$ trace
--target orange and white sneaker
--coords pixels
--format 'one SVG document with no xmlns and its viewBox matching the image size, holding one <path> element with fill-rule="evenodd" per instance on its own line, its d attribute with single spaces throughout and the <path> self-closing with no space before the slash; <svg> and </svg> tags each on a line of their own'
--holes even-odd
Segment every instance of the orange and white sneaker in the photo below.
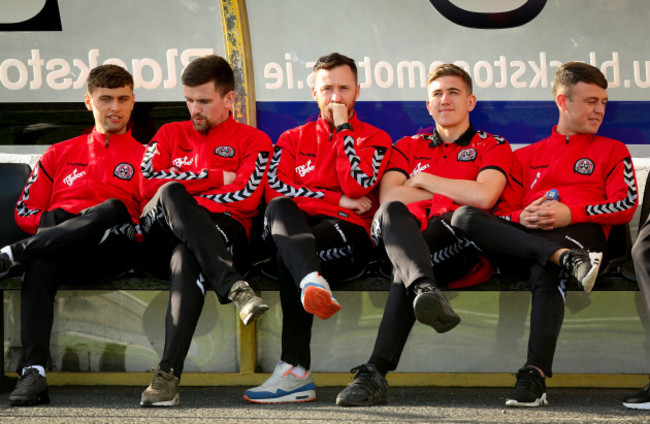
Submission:
<svg viewBox="0 0 650 424">
<path fill-rule="evenodd" d="M 310 313 L 323 320 L 328 319 L 340 310 L 341 306 L 333 296 L 328 283 L 320 274 L 314 272 L 305 277 L 300 283 L 301 293 L 301 301 L 306 312 Z"/>
<path fill-rule="evenodd" d="M 259 403 L 288 403 L 312 401 L 316 398 L 315 387 L 310 370 L 298 374 L 294 366 L 281 360 L 276 366 L 272 375 L 262 385 L 245 391 L 243 397 L 250 402 Z"/>
</svg>

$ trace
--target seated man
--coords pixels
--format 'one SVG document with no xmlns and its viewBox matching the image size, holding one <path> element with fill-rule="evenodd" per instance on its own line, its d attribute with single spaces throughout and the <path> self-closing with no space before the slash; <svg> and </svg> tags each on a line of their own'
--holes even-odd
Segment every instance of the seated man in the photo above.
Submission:
<svg viewBox="0 0 650 424">
<path fill-rule="evenodd" d="M 243 323 L 248 325 L 269 309 L 247 284 L 240 273 L 246 269 L 248 253 L 248 235 L 263 194 L 265 174 L 272 146 L 269 137 L 261 131 L 234 121 L 231 111 L 235 101 L 235 83 L 233 70 L 224 58 L 211 55 L 198 58 L 188 65 L 182 76 L 185 98 L 192 120 L 163 125 L 148 146 L 142 162 L 143 186 L 143 199 L 149 200 L 142 212 L 141 225 L 144 235 L 145 271 L 171 281 L 170 296 L 165 327 L 165 342 L 163 355 L 150 385 L 141 395 L 141 406 L 174 406 L 179 404 L 178 384 L 203 305 L 206 290 L 212 287 L 221 303 L 234 302 Z"/>
<path fill-rule="evenodd" d="M 388 162 L 391 140 L 386 133 L 357 119 L 353 106 L 360 93 L 355 61 L 336 52 L 319 59 L 315 65 L 313 94 L 320 109 L 319 120 L 285 132 L 278 140 L 269 170 L 267 196 L 270 201 L 265 214 L 265 231 L 276 245 L 280 295 L 283 311 L 282 342 L 282 356 L 271 377 L 263 385 L 245 391 L 244 398 L 256 403 L 301 402 L 315 399 L 315 391 L 310 369 L 310 344 L 313 315 L 326 320 L 342 308 L 331 293 L 327 280 L 335 281 L 357 275 L 364 269 L 372 250 L 372 244 L 369 234 L 370 222 L 377 203 L 374 191 Z"/>
<path fill-rule="evenodd" d="M 532 296 L 528 353 L 525 365 L 517 372 L 517 381 L 506 401 L 507 406 L 535 407 L 547 405 L 545 378 L 552 376 L 552 363 L 564 313 L 565 290 L 570 278 L 589 294 L 596 280 L 611 226 L 629 222 L 637 206 L 637 186 L 631 157 L 625 145 L 618 141 L 596 135 L 605 114 L 607 80 L 598 68 L 580 62 L 568 62 L 558 69 L 553 84 L 553 92 L 559 112 L 559 119 L 550 137 L 517 150 L 508 184 L 493 216 L 471 207 L 458 208 L 452 219 L 452 225 L 498 263 L 503 271 L 522 272 L 528 280 Z"/>
<path fill-rule="evenodd" d="M 434 69 L 427 77 L 427 108 L 435 123 L 434 133 L 402 138 L 393 148 L 389 167 L 381 182 L 380 191 L 381 206 L 375 216 L 372 235 L 380 238 L 393 267 L 393 280 L 373 351 L 367 363 L 354 368 L 357 373 L 352 383 L 337 396 L 337 406 L 365 406 L 388 403 L 389 398 L 385 375 L 396 368 L 410 332 L 416 320 L 443 334 L 458 325 L 460 319 L 438 287 L 441 283 L 453 287 L 474 285 L 489 279 L 492 269 L 467 240 L 456 235 L 449 224 L 453 211 L 461 205 L 471 205 L 487 210 L 493 207 L 506 184 L 506 177 L 511 165 L 512 151 L 506 140 L 474 129 L 470 121 L 470 113 L 476 105 L 476 96 L 472 93 L 472 79 L 463 69 L 451 64 L 443 64 Z"/>
<path fill-rule="evenodd" d="M 32 235 L 0 250 L 0 271 L 4 277 L 14 264 L 20 263 L 25 270 L 21 294 L 21 338 L 22 348 L 20 377 L 14 391 L 9 395 L 10 405 L 31 405 L 49 402 L 45 368 L 48 361 L 55 297 L 58 285 L 63 281 L 69 284 L 89 284 L 116 277 L 131 269 L 135 252 L 134 229 L 140 213 L 139 177 L 140 171 L 139 165 L 145 148 L 131 136 L 127 126 L 134 103 L 133 78 L 127 71 L 117 65 L 101 65 L 91 70 L 87 80 L 86 108 L 93 113 L 95 125 L 91 133 L 52 145 L 46 150 L 35 167 L 16 206 L 15 217 L 18 226 Z"/>
</svg>

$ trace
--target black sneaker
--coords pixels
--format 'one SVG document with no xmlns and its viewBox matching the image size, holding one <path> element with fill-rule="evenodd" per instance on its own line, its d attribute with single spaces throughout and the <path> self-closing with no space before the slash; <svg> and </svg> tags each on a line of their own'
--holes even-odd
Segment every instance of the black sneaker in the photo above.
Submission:
<svg viewBox="0 0 650 424">
<path fill-rule="evenodd" d="M 650 384 L 648 384 L 638 392 L 636 394 L 628 396 L 623 399 L 623 405 L 629 409 L 646 410 L 650 410 Z"/>
<path fill-rule="evenodd" d="M 527 366 L 518 371 L 516 376 L 517 380 L 514 387 L 506 400 L 506 406 L 519 407 L 536 407 L 548 405 L 545 392 L 546 390 L 545 380 L 537 369 L 533 367 Z"/>
<path fill-rule="evenodd" d="M 7 254 L 3 252 L 0 252 L 0 278 L 3 278 L 8 275 L 10 271 L 14 264 L 12 262 Z"/>
<path fill-rule="evenodd" d="M 460 323 L 461 319 L 454 311 L 449 302 L 442 292 L 431 283 L 420 283 L 414 289 L 416 296 L 414 300 L 413 305 L 415 316 L 418 321 L 424 324 L 432 327 L 439 333 L 443 333 L 452 329 Z"/>
<path fill-rule="evenodd" d="M 40 375 L 37 369 L 32 368 L 28 368 L 19 379 L 14 390 L 9 395 L 10 406 L 28 406 L 42 404 L 46 404 L 50 402 L 48 394 L 48 386 L 46 380 L 46 378 Z"/>
<path fill-rule="evenodd" d="M 342 391 L 337 395 L 336 402 L 337 406 L 369 406 L 389 403 L 388 390 L 388 386 L 385 378 L 377 370 L 374 364 L 364 364 L 356 367 L 351 370 L 352 373 L 357 372 L 353 381 Z"/>
<path fill-rule="evenodd" d="M 595 283 L 601 263 L 603 255 L 601 252 L 589 252 L 581 250 L 570 250 L 563 253 L 560 257 L 560 265 L 574 278 L 575 278 L 586 293 L 590 293 Z"/>
</svg>

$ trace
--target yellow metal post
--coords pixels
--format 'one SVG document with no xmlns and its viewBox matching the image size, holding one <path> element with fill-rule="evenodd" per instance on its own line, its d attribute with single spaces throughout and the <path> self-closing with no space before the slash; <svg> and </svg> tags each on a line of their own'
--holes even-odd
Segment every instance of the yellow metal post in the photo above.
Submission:
<svg viewBox="0 0 650 424">
<path fill-rule="evenodd" d="M 252 63 L 252 56 L 248 23 L 245 0 L 221 0 L 222 20 L 224 29 L 226 53 L 227 59 L 232 66 L 235 74 L 235 85 L 236 101 L 233 113 L 236 121 L 256 127 L 255 96 Z"/>
</svg>

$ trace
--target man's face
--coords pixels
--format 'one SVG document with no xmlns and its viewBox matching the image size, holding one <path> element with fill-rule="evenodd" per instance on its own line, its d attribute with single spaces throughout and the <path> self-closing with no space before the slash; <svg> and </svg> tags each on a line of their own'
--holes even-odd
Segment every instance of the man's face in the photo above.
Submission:
<svg viewBox="0 0 650 424">
<path fill-rule="evenodd" d="M 560 118 L 558 124 L 558 133 L 565 135 L 573 135 L 581 133 L 586 134 L 595 134 L 598 130 L 604 118 L 606 104 L 608 100 L 606 90 L 594 84 L 588 84 L 583 82 L 579 82 L 573 87 L 571 98 L 563 94 L 557 95 L 557 103 L 560 110 Z"/>
<path fill-rule="evenodd" d="M 352 117 L 354 110 L 354 104 L 360 93 L 360 87 L 356 82 L 354 74 L 348 65 L 343 65 L 329 70 L 321 69 L 317 71 L 314 80 L 313 95 L 317 102 L 321 112 L 321 116 L 333 125 L 332 113 L 328 110 L 327 106 L 331 103 L 336 103 L 343 104 L 347 107 L 348 113 L 348 118 Z"/>
<path fill-rule="evenodd" d="M 98 132 L 105 134 L 124 134 L 127 130 L 127 125 L 134 106 L 135 97 L 132 88 L 128 86 L 124 86 L 119 88 L 112 88 L 97 87 L 92 94 L 86 94 L 84 99 L 87 109 L 93 112 L 95 123 L 95 127 Z"/>
<path fill-rule="evenodd" d="M 434 120 L 438 129 L 452 129 L 461 126 L 466 128 L 469 124 L 469 113 L 474 109 L 476 102 L 476 97 L 469 93 L 462 79 L 456 76 L 443 76 L 431 82 L 428 88 L 428 92 L 427 109 Z"/>
<path fill-rule="evenodd" d="M 184 92 L 186 103 L 192 119 L 195 130 L 206 134 L 210 129 L 226 121 L 234 102 L 234 92 L 232 91 L 223 96 L 215 89 L 215 83 L 212 81 L 201 85 L 192 87 L 184 86 Z"/>
</svg>

